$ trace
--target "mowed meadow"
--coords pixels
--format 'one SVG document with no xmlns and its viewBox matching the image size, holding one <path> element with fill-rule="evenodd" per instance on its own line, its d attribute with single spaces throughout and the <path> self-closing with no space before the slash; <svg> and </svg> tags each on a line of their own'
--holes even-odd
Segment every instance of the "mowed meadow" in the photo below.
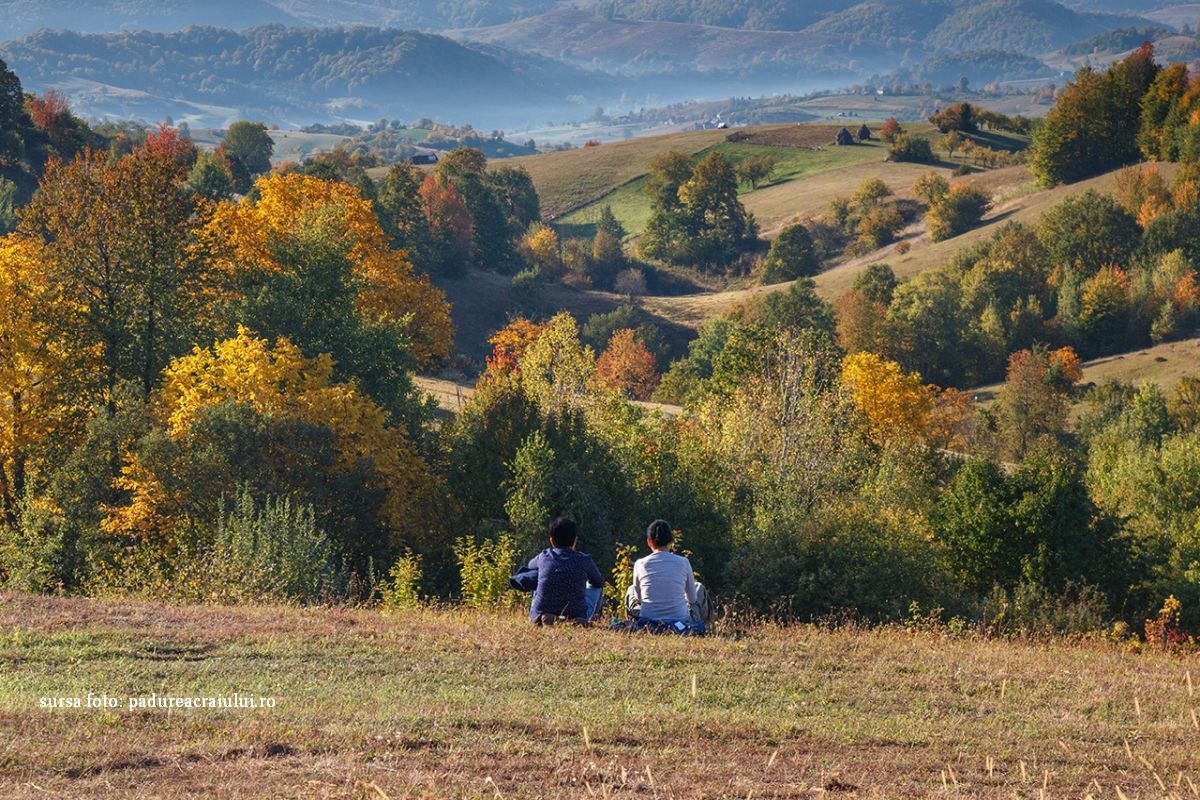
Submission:
<svg viewBox="0 0 1200 800">
<path fill-rule="evenodd" d="M 519 613 L 422 608 L 389 615 L 353 608 L 163 606 L 134 600 L 46 598 L 7 593 L 0 600 L 0 721 L 11 734 L 0 748 L 0 795 L 13 798 L 90 797 L 557 797 L 1138 798 L 1195 797 L 1200 784 L 1195 659 L 1103 641 L 994 641 L 938 627 L 834 628 L 724 625 L 721 634 L 703 639 L 616 634 L 602 629 L 532 628 Z M 127 696 L 236 693 L 274 697 L 275 709 L 128 711 Z M 115 710 L 39 710 L 40 696 L 86 696 L 89 691 L 122 699 Z"/>
</svg>

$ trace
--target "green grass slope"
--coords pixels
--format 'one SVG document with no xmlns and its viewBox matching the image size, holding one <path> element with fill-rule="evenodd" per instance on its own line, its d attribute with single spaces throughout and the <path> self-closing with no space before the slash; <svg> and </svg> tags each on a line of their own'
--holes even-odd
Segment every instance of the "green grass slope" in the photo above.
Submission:
<svg viewBox="0 0 1200 800">
<path fill-rule="evenodd" d="M 1190 658 L 1130 650 L 1114 644 L 1018 643 L 886 630 L 832 631 L 808 626 L 727 630 L 705 639 L 628 636 L 601 629 L 533 628 L 518 610 L 501 613 L 419 610 L 386 617 L 373 610 L 266 607 L 170 607 L 132 600 L 43 598 L 0 594 L 0 722 L 10 734 L 0 746 L 0 793 L 7 798 L 277 797 L 334 798 L 468 797 L 621 798 L 775 797 L 920 798 L 947 796 L 985 798 L 1190 796 L 1197 771 Z M 128 710 L 129 696 L 165 696 L 247 695 L 273 698 L 274 708 Z M 108 709 L 41 709 L 42 697 L 87 697 L 88 692 L 117 699 Z"/>
</svg>

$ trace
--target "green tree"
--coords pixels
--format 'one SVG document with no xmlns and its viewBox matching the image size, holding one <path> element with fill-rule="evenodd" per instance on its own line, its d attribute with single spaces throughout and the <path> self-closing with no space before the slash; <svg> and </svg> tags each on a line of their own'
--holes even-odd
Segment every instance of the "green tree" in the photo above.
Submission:
<svg viewBox="0 0 1200 800">
<path fill-rule="evenodd" d="M 410 163 L 394 164 L 379 184 L 376 201 L 380 223 L 390 236 L 395 247 L 407 251 L 414 266 L 429 272 L 435 267 L 430 223 L 425 213 L 421 192 L 421 187 L 425 177 L 422 172 Z"/>
<path fill-rule="evenodd" d="M 271 158 L 274 151 L 274 144 L 264 124 L 242 120 L 235 122 L 226 130 L 221 142 L 221 146 L 228 157 L 240 163 L 252 177 L 269 171 L 271 167 Z"/>
<path fill-rule="evenodd" d="M 1044 215 L 1037 226 L 1037 236 L 1050 255 L 1052 261 L 1056 266 L 1077 268 L 1085 278 L 1107 265 L 1126 263 L 1139 244 L 1141 231 L 1135 219 L 1110 197 L 1090 189 L 1082 194 L 1068 197 Z"/>
<path fill-rule="evenodd" d="M 778 283 L 816 274 L 820 267 L 820 261 L 817 255 L 814 241 L 806 226 L 801 223 L 795 223 L 785 228 L 773 242 L 764 265 L 762 280 L 764 284 Z"/>
<path fill-rule="evenodd" d="M 772 156 L 760 153 L 747 156 L 738 163 L 736 171 L 739 181 L 750 185 L 751 189 L 757 189 L 759 184 L 769 179 L 776 166 L 776 160 Z"/>
<path fill-rule="evenodd" d="M 957 183 L 928 211 L 927 220 L 932 240 L 936 242 L 960 235 L 976 226 L 991 207 L 991 196 L 984 191 L 970 184 Z"/>
<path fill-rule="evenodd" d="M 680 189 L 689 179 L 692 173 L 691 160 L 687 154 L 675 150 L 655 156 L 651 161 L 644 189 L 651 199 L 651 214 L 639 243 L 639 249 L 642 255 L 648 258 L 670 261 L 678 260 L 683 252 L 687 235 L 684 204 L 680 197 Z"/>
<path fill-rule="evenodd" d="M 232 198 L 234 188 L 233 177 L 224 160 L 211 153 L 202 152 L 198 154 L 196 161 L 189 173 L 186 184 L 191 191 L 210 200 L 227 200 Z"/>
</svg>

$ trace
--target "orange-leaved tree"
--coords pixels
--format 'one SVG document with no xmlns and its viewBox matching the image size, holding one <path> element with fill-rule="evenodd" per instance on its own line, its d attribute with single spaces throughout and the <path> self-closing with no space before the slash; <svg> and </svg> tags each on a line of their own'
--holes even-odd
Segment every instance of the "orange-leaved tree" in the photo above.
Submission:
<svg viewBox="0 0 1200 800">
<path fill-rule="evenodd" d="M 348 266 L 359 285 L 357 302 L 361 312 L 376 321 L 404 323 L 411 338 L 414 358 L 419 367 L 430 366 L 451 352 L 453 333 L 449 307 L 442 292 L 432 285 L 426 276 L 416 274 L 405 252 L 390 249 L 389 238 L 377 220 L 372 204 L 347 184 L 299 174 L 265 176 L 257 182 L 258 199 L 220 203 L 203 233 L 220 266 L 233 276 L 250 269 L 274 274 L 284 270 L 272 249 L 278 241 L 298 236 L 314 219 L 335 224 L 347 254 Z"/>
<path fill-rule="evenodd" d="M 525 352 L 536 340 L 546 325 L 535 323 L 523 317 L 518 317 L 490 337 L 487 342 L 493 346 L 492 354 L 487 357 L 487 371 L 494 374 L 519 371 L 519 363 Z"/>
<path fill-rule="evenodd" d="M 661 378 L 657 370 L 654 356 L 643 343 L 637 340 L 633 329 L 618 329 L 612 334 L 607 348 L 596 361 L 596 380 L 600 385 L 619 391 L 634 400 L 647 400 L 653 393 Z"/>
</svg>

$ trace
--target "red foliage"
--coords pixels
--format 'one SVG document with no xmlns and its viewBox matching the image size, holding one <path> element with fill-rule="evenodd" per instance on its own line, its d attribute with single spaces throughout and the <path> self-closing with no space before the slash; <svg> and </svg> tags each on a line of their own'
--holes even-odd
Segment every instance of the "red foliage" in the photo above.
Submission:
<svg viewBox="0 0 1200 800">
<path fill-rule="evenodd" d="M 178 129 L 169 127 L 161 123 L 156 130 L 149 132 L 141 149 L 143 153 L 148 156 L 174 162 L 182 166 L 190 165 L 194 159 L 196 150 L 195 146 L 191 141 L 180 136 Z"/>
<path fill-rule="evenodd" d="M 61 118 L 70 113 L 69 103 L 64 95 L 54 89 L 48 89 L 42 97 L 33 96 L 27 100 L 27 110 L 35 126 L 40 130 L 47 131 L 54 127 Z"/>
</svg>

